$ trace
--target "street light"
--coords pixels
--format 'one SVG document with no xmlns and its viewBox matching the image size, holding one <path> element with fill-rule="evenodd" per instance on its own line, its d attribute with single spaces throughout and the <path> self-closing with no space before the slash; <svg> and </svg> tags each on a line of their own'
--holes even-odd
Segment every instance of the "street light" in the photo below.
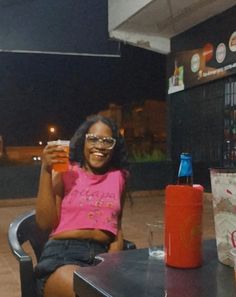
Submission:
<svg viewBox="0 0 236 297">
<path fill-rule="evenodd" d="M 56 135 L 57 131 L 56 127 L 54 126 L 49 126 L 48 131 L 49 132 L 48 135 L 49 133 L 48 137 L 49 141 L 54 139 Z"/>
<path fill-rule="evenodd" d="M 50 128 L 49 126 L 49 131 L 52 135 L 53 134 L 56 132 L 56 128 L 52 126 Z"/>
</svg>

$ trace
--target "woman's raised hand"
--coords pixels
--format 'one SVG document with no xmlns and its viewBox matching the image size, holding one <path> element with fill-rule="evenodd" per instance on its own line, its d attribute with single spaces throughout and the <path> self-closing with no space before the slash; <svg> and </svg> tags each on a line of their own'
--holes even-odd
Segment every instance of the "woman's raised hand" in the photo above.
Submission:
<svg viewBox="0 0 236 297">
<path fill-rule="evenodd" d="M 49 172 L 53 171 L 52 170 L 53 164 L 60 163 L 65 163 L 65 159 L 62 158 L 68 158 L 68 153 L 63 146 L 59 145 L 54 145 L 49 144 L 51 145 L 46 145 L 46 146 L 43 151 L 42 158 L 42 166 Z"/>
</svg>

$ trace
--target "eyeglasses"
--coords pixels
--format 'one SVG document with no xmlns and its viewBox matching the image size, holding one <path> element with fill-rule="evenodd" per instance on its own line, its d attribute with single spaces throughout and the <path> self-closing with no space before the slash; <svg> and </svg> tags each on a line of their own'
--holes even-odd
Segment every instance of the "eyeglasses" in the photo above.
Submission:
<svg viewBox="0 0 236 297">
<path fill-rule="evenodd" d="M 87 143 L 88 144 L 91 146 L 95 146 L 99 144 L 99 143 L 102 144 L 103 148 L 106 149 L 110 150 L 113 149 L 116 143 L 116 139 L 115 139 L 111 137 L 100 137 L 96 135 L 92 134 L 87 134 L 85 135 Z"/>
</svg>

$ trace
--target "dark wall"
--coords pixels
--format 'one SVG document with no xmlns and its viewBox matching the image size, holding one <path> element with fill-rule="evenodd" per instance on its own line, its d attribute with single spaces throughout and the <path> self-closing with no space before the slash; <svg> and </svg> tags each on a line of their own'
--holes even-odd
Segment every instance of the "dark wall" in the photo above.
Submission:
<svg viewBox="0 0 236 297">
<path fill-rule="evenodd" d="M 191 153 L 193 157 L 193 162 L 194 182 L 202 184 L 206 189 L 210 190 L 210 177 L 209 168 L 214 167 L 223 166 L 224 162 L 224 119 L 225 97 L 226 84 L 236 81 L 236 76 L 231 75 L 225 78 L 219 79 L 169 95 L 168 100 L 168 120 L 168 144 L 170 156 L 174 163 L 175 173 L 177 170 L 179 157 L 180 153 L 186 151 Z M 208 42 L 215 44 L 229 39 L 231 32 L 228 27 L 232 28 L 235 24 L 236 6 L 219 15 L 214 17 L 191 29 L 171 39 L 171 48 L 174 53 L 202 48 Z"/>
<path fill-rule="evenodd" d="M 210 176 L 209 168 L 220 167 L 224 166 L 224 127 L 223 123 L 224 111 L 224 86 L 228 79 L 222 79 L 214 82 L 173 94 L 168 98 L 170 124 L 169 122 L 169 142 L 170 154 L 175 170 L 174 174 L 176 177 L 179 164 L 179 157 L 182 152 L 191 152 L 193 159 L 193 177 L 194 183 L 203 185 L 206 191 L 211 191 Z"/>
<path fill-rule="evenodd" d="M 161 162 L 149 162 L 131 163 L 131 170 L 129 184 L 129 189 L 132 191 L 140 191 L 147 190 L 164 189 L 169 184 L 176 183 L 176 177 L 173 173 L 173 167 L 172 162 L 168 161 L 163 161 Z"/>
<path fill-rule="evenodd" d="M 28 165 L 26 166 L 4 166 L 0 167 L 0 199 L 15 198 L 31 198 L 36 197 L 38 188 L 39 177 L 40 173 L 40 165 Z M 164 189 L 166 185 L 173 182 L 173 170 L 171 162 L 163 161 L 164 162 L 142 163 L 132 163 L 131 166 L 129 184 L 129 190 L 132 191 Z"/>
<path fill-rule="evenodd" d="M 37 192 L 38 188 L 38 184 L 40 171 L 40 166 L 35 165 L 31 166 L 0 166 L 0 199 L 15 198 L 31 198 L 36 197 Z"/>
<path fill-rule="evenodd" d="M 225 80 L 219 80 L 214 82 L 173 94 L 169 98 L 169 116 L 171 123 L 169 129 L 171 152 L 172 161 L 178 159 L 181 152 L 189 152 L 193 155 L 193 160 L 197 162 L 206 162 L 210 164 L 210 162 L 222 162 L 223 137 L 224 95 L 224 90 Z"/>
</svg>

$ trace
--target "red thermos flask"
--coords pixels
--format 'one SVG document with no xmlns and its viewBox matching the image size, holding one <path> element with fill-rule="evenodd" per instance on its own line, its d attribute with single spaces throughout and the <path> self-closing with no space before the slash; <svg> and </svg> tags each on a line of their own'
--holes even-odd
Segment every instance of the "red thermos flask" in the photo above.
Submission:
<svg viewBox="0 0 236 297">
<path fill-rule="evenodd" d="M 165 261 L 166 265 L 178 268 L 193 268 L 201 266 L 202 262 L 202 213 L 203 207 L 202 203 L 203 189 L 201 186 L 196 187 L 186 184 L 181 184 L 177 185 L 170 185 L 166 187 L 165 194 L 165 211 L 164 215 L 165 225 Z M 192 168 L 189 172 L 192 174 Z"/>
</svg>

